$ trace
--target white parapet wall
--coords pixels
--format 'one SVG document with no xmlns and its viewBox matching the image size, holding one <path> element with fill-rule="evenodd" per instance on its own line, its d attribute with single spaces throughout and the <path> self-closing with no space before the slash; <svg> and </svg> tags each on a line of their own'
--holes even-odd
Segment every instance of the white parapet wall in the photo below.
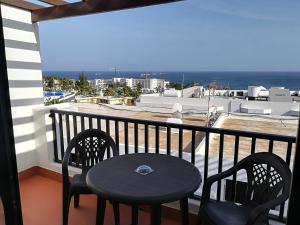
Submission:
<svg viewBox="0 0 300 225">
<path fill-rule="evenodd" d="M 36 131 L 34 137 L 35 145 L 36 149 L 34 153 L 36 158 L 36 166 L 37 166 L 53 171 L 61 173 L 61 164 L 54 162 L 54 151 L 53 138 L 52 119 L 50 116 L 50 109 L 62 109 L 60 110 L 68 109 L 72 109 L 72 104 L 68 103 L 61 103 L 63 104 L 58 104 L 50 106 L 44 106 L 36 108 L 33 111 L 34 117 L 33 115 L 34 126 Z M 72 175 L 79 172 L 79 169 L 70 166 L 70 175 Z M 67 142 L 66 144 L 65 146 L 67 146 Z"/>
<path fill-rule="evenodd" d="M 215 97 L 210 99 L 210 106 L 223 106 L 223 112 L 240 113 L 242 107 L 247 108 L 255 109 L 259 111 L 269 110 L 270 114 L 278 116 L 295 116 L 295 109 L 299 109 L 300 104 L 291 102 L 281 102 L 259 101 L 250 101 L 239 99 L 235 99 L 223 98 Z M 208 98 L 184 98 L 170 97 L 156 96 L 142 95 L 139 102 L 136 103 L 136 105 L 141 107 L 172 108 L 175 103 L 181 103 L 184 111 L 195 111 L 203 112 L 207 111 Z"/>
<path fill-rule="evenodd" d="M 31 12 L 2 4 L 0 3 L 3 26 L 8 77 L 9 81 L 10 93 L 15 141 L 15 145 L 18 162 L 18 170 L 21 171 L 36 165 L 37 164 L 35 150 L 36 149 L 34 137 L 35 132 L 36 132 L 33 121 L 33 110 L 34 108 L 43 106 L 43 95 L 42 76 L 40 51 L 38 25 L 31 22 Z"/>
</svg>

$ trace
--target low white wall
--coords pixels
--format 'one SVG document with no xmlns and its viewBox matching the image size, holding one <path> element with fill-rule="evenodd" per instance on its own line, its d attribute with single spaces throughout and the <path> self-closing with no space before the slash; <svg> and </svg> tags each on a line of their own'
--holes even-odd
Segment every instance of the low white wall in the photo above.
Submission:
<svg viewBox="0 0 300 225">
<path fill-rule="evenodd" d="M 52 123 L 52 119 L 49 115 L 51 109 L 62 109 L 69 108 L 73 104 L 67 103 L 59 104 L 53 106 L 45 106 L 38 108 L 34 109 L 34 125 L 36 131 L 34 137 L 36 148 L 35 154 L 36 156 L 36 165 L 53 171 L 61 173 L 61 164 L 55 163 L 54 160 L 54 153 L 53 136 Z M 79 171 L 79 169 L 71 168 L 70 175 Z"/>
<path fill-rule="evenodd" d="M 37 166 L 37 163 L 36 150 L 30 150 L 32 151 L 28 151 L 20 153 L 17 154 L 17 162 L 18 172 L 20 172 L 35 166 Z"/>
<path fill-rule="evenodd" d="M 200 143 L 196 149 L 196 154 L 203 155 L 204 157 L 205 153 L 206 137 L 204 137 L 202 141 Z M 213 125 L 214 128 L 218 128 L 222 127 L 222 125 L 224 122 L 227 116 L 225 114 L 221 114 L 218 118 Z M 218 135 L 214 133 L 210 133 L 209 138 L 209 143 L 211 143 L 211 141 Z"/>
<path fill-rule="evenodd" d="M 293 116 L 293 109 L 300 107 L 300 103 L 282 102 L 258 101 L 250 101 L 238 99 L 232 99 L 218 98 L 216 97 L 215 99 L 211 98 L 210 105 L 223 106 L 225 112 L 240 113 L 240 109 L 242 104 L 251 108 L 270 109 L 272 110 L 272 115 L 283 116 Z M 172 108 L 175 103 L 181 103 L 184 110 L 188 110 L 192 109 L 202 111 L 207 111 L 208 98 L 201 99 L 197 98 L 187 98 L 165 97 L 161 96 L 157 97 L 142 95 L 139 102 L 137 102 L 136 106 L 149 107 L 153 107 Z M 231 106 L 229 109 L 229 104 L 231 101 Z"/>
</svg>

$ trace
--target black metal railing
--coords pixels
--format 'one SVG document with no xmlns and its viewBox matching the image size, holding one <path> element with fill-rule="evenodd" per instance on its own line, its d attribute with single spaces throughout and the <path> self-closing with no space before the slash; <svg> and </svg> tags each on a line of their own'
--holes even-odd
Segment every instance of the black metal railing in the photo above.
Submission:
<svg viewBox="0 0 300 225">
<path fill-rule="evenodd" d="M 104 115 L 58 110 L 51 110 L 50 116 L 52 117 L 52 125 L 54 140 L 54 161 L 60 163 L 62 160 L 67 145 L 76 134 L 83 130 L 93 128 L 104 130 L 113 137 L 119 150 L 124 149 L 120 154 L 126 154 L 152 151 L 153 153 L 171 154 L 187 160 L 193 164 L 197 164 L 196 151 L 201 143 L 204 150 L 203 163 L 200 168 L 203 173 L 203 180 L 208 179 L 210 168 L 210 155 L 214 154 L 217 164 L 217 168 L 216 172 L 219 173 L 224 170 L 224 160 L 225 138 L 229 136 L 233 138 L 232 142 L 233 146 L 232 165 L 235 165 L 240 159 L 240 145 L 241 139 L 249 139 L 249 147 L 248 155 L 255 153 L 257 151 L 263 151 L 274 152 L 274 145 L 280 143 L 281 145 L 281 156 L 290 167 L 293 157 L 292 150 L 296 141 L 296 137 L 246 131 L 235 130 L 182 124 L 177 124 L 155 121 L 119 117 Z M 286 208 L 283 203 L 279 209 L 278 215 L 269 215 L 274 219 L 281 221 L 286 221 L 284 215 Z M 220 202 L 222 190 L 221 182 L 218 182 L 216 200 Z M 257 143 L 262 140 L 268 142 L 265 149 L 257 149 Z M 212 154 L 211 143 L 212 138 L 218 142 L 218 147 L 215 147 Z M 231 180 L 235 184 L 238 176 L 234 175 Z M 73 166 L 80 167 L 79 162 L 73 162 Z M 231 189 L 235 199 L 235 185 Z M 184 137 L 190 139 L 184 146 Z M 202 197 L 195 194 L 194 199 L 199 199 Z M 165 142 L 165 147 L 161 147 L 161 141 Z M 174 147 L 175 139 L 177 139 L 175 150 Z M 152 138 L 152 143 L 149 139 L 150 135 Z M 186 132 L 190 135 L 185 136 Z M 133 137 L 130 141 L 129 136 Z M 244 150 L 243 157 L 246 154 Z"/>
</svg>

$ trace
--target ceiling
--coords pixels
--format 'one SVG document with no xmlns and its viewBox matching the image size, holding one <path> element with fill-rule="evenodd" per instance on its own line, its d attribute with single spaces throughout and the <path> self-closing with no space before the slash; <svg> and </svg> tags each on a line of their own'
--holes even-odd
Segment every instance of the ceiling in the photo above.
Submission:
<svg viewBox="0 0 300 225">
<path fill-rule="evenodd" d="M 75 2 L 70 0 L 36 0 L 32 1 L 28 0 L 0 0 L 2 3 L 16 7 L 32 11 L 32 21 L 35 22 L 62 18 L 74 16 L 86 15 L 96 13 L 100 13 L 119 10 L 139 7 L 143 7 L 153 5 L 169 3 L 183 0 L 84 0 Z"/>
</svg>

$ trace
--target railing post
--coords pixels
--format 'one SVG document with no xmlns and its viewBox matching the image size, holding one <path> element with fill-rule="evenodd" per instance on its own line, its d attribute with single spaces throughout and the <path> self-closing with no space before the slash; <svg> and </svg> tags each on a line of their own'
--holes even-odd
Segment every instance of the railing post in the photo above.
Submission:
<svg viewBox="0 0 300 225">
<path fill-rule="evenodd" d="M 128 134 L 129 136 L 128 131 L 128 122 L 125 122 L 124 125 L 124 138 L 125 150 L 125 154 L 128 154 L 129 152 L 129 145 Z"/>
<path fill-rule="evenodd" d="M 183 129 L 181 128 L 179 128 L 179 134 L 178 138 L 179 138 L 178 144 L 179 156 L 178 154 L 179 158 L 182 158 L 183 154 Z"/>
<path fill-rule="evenodd" d="M 239 143 L 240 138 L 239 136 L 235 136 L 234 154 L 234 167 L 237 164 L 238 160 Z M 234 173 L 233 176 L 232 198 L 232 201 L 235 201 L 236 199 L 236 183 L 237 173 Z"/>
<path fill-rule="evenodd" d="M 299 115 L 298 126 L 297 139 L 296 144 L 296 148 L 294 162 L 291 192 L 289 202 L 287 225 L 295 225 L 300 224 L 300 216 L 299 218 L 298 212 L 300 201 L 300 191 L 299 193 L 300 187 L 300 178 L 299 180 L 300 174 L 300 117 Z"/>
<path fill-rule="evenodd" d="M 139 135 L 138 130 L 139 132 L 138 127 L 138 123 L 134 123 L 134 145 L 135 153 L 138 153 L 139 151 L 139 139 L 138 137 Z"/>
<path fill-rule="evenodd" d="M 59 162 L 58 155 L 57 139 L 56 124 L 56 120 L 55 113 L 51 111 L 50 112 L 49 118 L 50 116 L 52 120 L 52 124 L 53 140 L 54 156 L 54 160 L 55 162 Z"/>
<path fill-rule="evenodd" d="M 159 154 L 160 143 L 159 138 L 159 126 L 155 126 L 155 150 L 156 154 Z"/>
<path fill-rule="evenodd" d="M 64 139 L 63 124 L 63 120 L 61 112 L 58 116 L 59 120 L 59 132 L 60 148 L 61 156 L 61 160 L 63 160 L 65 148 L 64 145 Z"/>
<path fill-rule="evenodd" d="M 69 116 L 67 113 L 65 116 L 66 122 L 66 126 L 67 140 L 68 146 L 71 140 L 70 133 L 70 125 Z"/>
<path fill-rule="evenodd" d="M 224 143 L 224 134 L 220 134 L 220 138 L 219 151 L 219 156 L 218 169 L 218 173 L 221 173 L 223 168 L 223 159 Z M 217 201 L 220 201 L 221 195 L 221 181 L 218 181 L 217 186 Z"/>
<path fill-rule="evenodd" d="M 171 129 L 168 125 L 167 130 L 167 155 L 170 155 L 171 153 Z"/>
<path fill-rule="evenodd" d="M 106 134 L 110 136 L 110 120 L 106 120 Z M 107 150 L 107 158 L 110 158 L 110 148 L 108 145 Z M 90 118 L 90 121 L 92 121 L 92 118 Z M 93 122 L 89 122 L 90 124 Z M 89 125 L 90 127 L 91 129 L 91 125 Z"/>
<path fill-rule="evenodd" d="M 204 161 L 204 180 L 206 180 L 208 176 L 208 170 L 209 154 L 209 148 L 210 134 L 207 130 L 206 132 L 205 139 L 205 154 L 204 158 L 205 156 Z"/>
<path fill-rule="evenodd" d="M 145 148 L 145 153 L 148 153 L 149 143 L 149 139 L 148 134 L 149 136 L 148 124 L 145 124 L 144 132 L 144 136 Z"/>
<path fill-rule="evenodd" d="M 119 143 L 119 121 L 117 120 L 115 120 L 115 142 L 118 150 L 118 152 L 120 148 Z"/>
<path fill-rule="evenodd" d="M 194 164 L 195 164 L 195 157 L 196 147 L 195 143 L 196 135 L 196 131 L 194 130 L 192 130 L 192 134 L 191 149 L 191 163 Z"/>
</svg>

